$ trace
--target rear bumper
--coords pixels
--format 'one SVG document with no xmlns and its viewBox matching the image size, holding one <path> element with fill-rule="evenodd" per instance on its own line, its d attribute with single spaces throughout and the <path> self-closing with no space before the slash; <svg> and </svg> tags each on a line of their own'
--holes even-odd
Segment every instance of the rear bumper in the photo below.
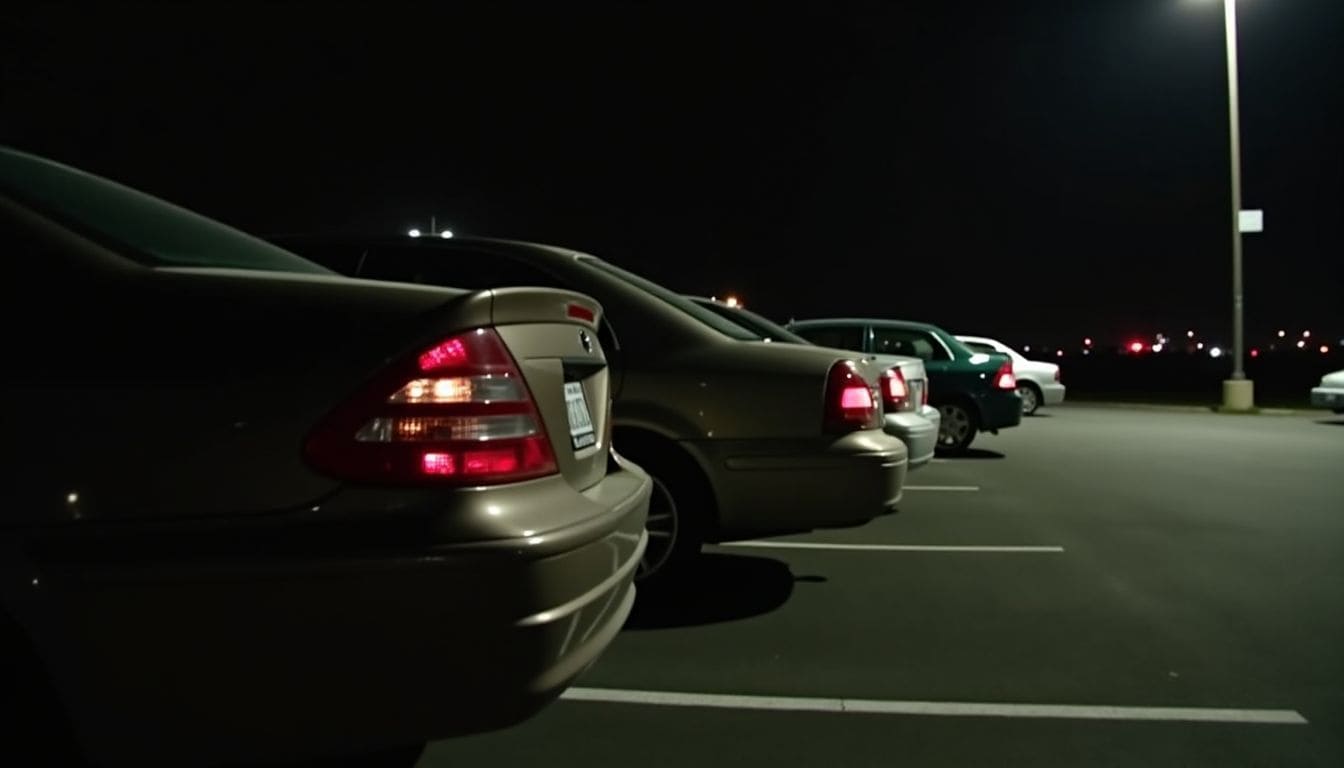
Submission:
<svg viewBox="0 0 1344 768">
<path fill-rule="evenodd" d="M 1042 405 L 1049 406 L 1058 405 L 1064 402 L 1066 389 L 1065 385 L 1056 382 L 1040 383 L 1039 385 L 1042 395 Z"/>
<path fill-rule="evenodd" d="M 221 763 L 331 755 L 499 728 L 521 721 L 555 698 L 602 653 L 624 622 L 634 601 L 633 573 L 647 541 L 644 527 L 652 481 L 640 471 L 618 471 L 582 494 L 570 492 L 567 512 L 586 507 L 582 521 L 519 538 L 433 544 L 413 550 L 370 550 L 277 557 L 239 552 L 199 559 L 125 563 L 65 563 L 45 568 L 46 607 L 65 642 L 44 649 L 85 750 L 102 765 L 178 764 L 186 753 Z"/>
<path fill-rule="evenodd" d="M 754 441 L 700 441 L 689 446 L 704 458 L 718 502 L 721 534 L 726 537 L 802 531 L 820 528 L 859 525 L 892 510 L 901 499 L 908 465 L 908 451 L 902 442 L 878 429 L 853 432 L 829 442 L 764 440 Z"/>
<path fill-rule="evenodd" d="M 980 419 L 979 430 L 984 431 L 989 431 L 1011 427 L 1019 425 L 1022 419 L 1022 400 L 1015 390 L 999 390 L 995 389 L 980 399 Z"/>
<path fill-rule="evenodd" d="M 940 412 L 932 408 L 925 408 L 920 412 L 905 412 L 887 413 L 884 417 L 884 431 L 900 439 L 906 447 L 908 455 L 908 467 L 912 470 L 925 465 L 933 458 L 937 445 L 938 434 L 941 417 Z"/>
</svg>

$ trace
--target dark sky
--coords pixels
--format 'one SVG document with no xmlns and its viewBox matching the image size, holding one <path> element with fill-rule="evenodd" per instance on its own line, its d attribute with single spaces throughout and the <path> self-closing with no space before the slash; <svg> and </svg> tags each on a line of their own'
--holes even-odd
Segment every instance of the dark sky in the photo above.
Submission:
<svg viewBox="0 0 1344 768">
<path fill-rule="evenodd" d="M 0 141 L 101 173 L 253 232 L 316 230 L 400 231 L 436 219 L 459 232 L 539 240 L 590 251 L 681 291 L 742 294 L 748 305 L 772 317 L 871 314 L 930 320 L 956 331 L 1048 340 L 1197 328 L 1213 336 L 1230 336 L 1229 155 L 1222 9 L 1216 0 L 816 4 L 808 11 L 761 3 L 751 13 L 692 3 L 370 4 L 337 11 L 332 5 L 43 6 L 0 10 Z M 1240 0 L 1244 207 L 1265 209 L 1266 233 L 1246 237 L 1246 322 L 1253 335 L 1284 324 L 1344 335 L 1344 3 L 1338 0 Z"/>
</svg>

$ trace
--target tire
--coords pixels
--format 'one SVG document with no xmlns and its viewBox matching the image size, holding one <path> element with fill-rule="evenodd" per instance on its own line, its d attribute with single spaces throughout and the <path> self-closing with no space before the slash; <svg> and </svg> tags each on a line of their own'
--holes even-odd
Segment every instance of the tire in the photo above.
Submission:
<svg viewBox="0 0 1344 768">
<path fill-rule="evenodd" d="M 978 432 L 978 419 L 973 409 L 960 401 L 941 403 L 938 407 L 941 417 L 938 436 L 937 453 L 945 455 L 957 455 L 965 453 Z"/>
<path fill-rule="evenodd" d="M 1042 401 L 1042 395 L 1037 386 L 1033 383 L 1025 381 L 1019 381 L 1017 387 L 1017 392 L 1022 399 L 1023 409 L 1023 415 L 1028 416 L 1034 415 L 1041 405 Z"/>
<path fill-rule="evenodd" d="M 653 489 L 646 526 L 649 542 L 636 572 L 635 581 L 638 586 L 654 588 L 676 581 L 678 577 L 693 566 L 704 542 L 708 521 L 713 518 L 712 495 L 702 472 L 692 459 L 675 446 L 661 444 L 648 439 L 627 439 L 623 442 L 618 435 L 614 443 L 617 451 L 645 470 L 653 479 Z"/>
</svg>

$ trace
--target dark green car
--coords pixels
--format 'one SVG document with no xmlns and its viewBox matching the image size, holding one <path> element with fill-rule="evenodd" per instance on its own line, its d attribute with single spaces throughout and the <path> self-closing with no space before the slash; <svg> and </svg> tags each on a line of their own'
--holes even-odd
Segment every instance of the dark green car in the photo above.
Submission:
<svg viewBox="0 0 1344 768">
<path fill-rule="evenodd" d="M 866 318 L 830 318 L 789 322 L 786 328 L 816 344 L 874 354 L 880 362 L 884 356 L 914 356 L 923 360 L 929 379 L 929 402 L 942 412 L 937 451 L 944 454 L 964 454 L 979 431 L 994 433 L 1001 429 L 1018 425 L 1022 417 L 1022 403 L 1017 391 L 1011 360 L 1005 355 L 975 352 L 937 325 L 910 321 Z"/>
</svg>

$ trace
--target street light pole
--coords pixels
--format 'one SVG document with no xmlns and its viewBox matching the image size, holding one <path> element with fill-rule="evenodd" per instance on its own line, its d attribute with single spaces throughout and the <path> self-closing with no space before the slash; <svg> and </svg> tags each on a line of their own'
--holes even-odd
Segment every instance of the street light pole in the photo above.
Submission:
<svg viewBox="0 0 1344 768">
<path fill-rule="evenodd" d="M 1246 379 L 1244 368 L 1243 282 L 1242 271 L 1242 236 L 1240 224 L 1241 195 L 1239 108 L 1237 56 L 1236 0 L 1223 0 L 1224 7 L 1229 103 L 1229 117 L 1231 168 L 1231 217 L 1233 252 L 1233 368 L 1231 379 L 1223 383 L 1224 407 L 1230 410 L 1250 410 L 1253 406 L 1253 383 Z"/>
</svg>

